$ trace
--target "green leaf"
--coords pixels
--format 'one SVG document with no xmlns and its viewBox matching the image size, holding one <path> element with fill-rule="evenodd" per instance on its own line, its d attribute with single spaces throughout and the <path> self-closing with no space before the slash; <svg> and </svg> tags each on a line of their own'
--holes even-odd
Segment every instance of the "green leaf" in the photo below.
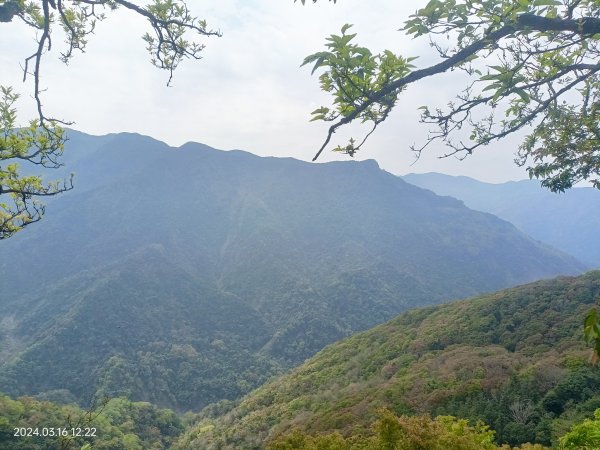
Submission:
<svg viewBox="0 0 600 450">
<path fill-rule="evenodd" d="M 349 24 L 347 23 L 343 25 L 341 29 L 342 34 L 344 34 L 347 30 L 353 26 L 353 24 Z"/>
<path fill-rule="evenodd" d="M 513 91 L 518 95 L 519 95 L 524 102 L 528 103 L 530 100 L 530 96 L 525 90 L 520 88 L 517 88 Z"/>
</svg>

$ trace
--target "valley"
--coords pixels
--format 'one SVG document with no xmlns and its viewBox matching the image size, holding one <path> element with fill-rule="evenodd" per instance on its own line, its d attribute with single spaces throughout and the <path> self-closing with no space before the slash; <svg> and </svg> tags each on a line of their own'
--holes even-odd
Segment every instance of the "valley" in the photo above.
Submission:
<svg viewBox="0 0 600 450">
<path fill-rule="evenodd" d="M 67 154 L 67 168 L 76 172 L 77 189 L 49 202 L 43 227 L 33 227 L 1 243 L 1 251 L 14 256 L 0 261 L 0 390 L 4 395 L 0 416 L 30 426 L 64 421 L 66 416 L 93 417 L 104 428 L 92 448 L 110 448 L 111 438 L 139 449 L 160 441 L 160 448 L 274 448 L 294 433 L 301 433 L 304 440 L 339 432 L 339 439 L 378 439 L 371 433 L 384 407 L 392 415 L 450 415 L 490 424 L 498 444 L 520 445 L 527 442 L 549 445 L 595 408 L 596 372 L 586 366 L 586 346 L 581 343 L 579 323 L 598 295 L 598 273 L 540 282 L 492 294 L 484 293 L 558 275 L 579 275 L 589 267 L 568 254 L 535 240 L 497 216 L 467 208 L 461 201 L 424 190 L 380 169 L 375 161 L 311 164 L 287 158 L 263 158 L 241 151 L 220 151 L 194 142 L 175 149 L 153 139 L 131 133 L 95 137 L 73 131 Z M 568 392 L 573 383 L 587 383 L 584 398 Z M 527 418 L 511 421 L 510 408 L 523 406 Z M 38 448 L 43 439 L 19 440 L 25 448 Z M 4 423 L 5 442 L 11 442 L 9 424 Z M 543 389 L 561 393 L 552 401 Z M 73 439 L 68 449 L 84 443 Z"/>
</svg>

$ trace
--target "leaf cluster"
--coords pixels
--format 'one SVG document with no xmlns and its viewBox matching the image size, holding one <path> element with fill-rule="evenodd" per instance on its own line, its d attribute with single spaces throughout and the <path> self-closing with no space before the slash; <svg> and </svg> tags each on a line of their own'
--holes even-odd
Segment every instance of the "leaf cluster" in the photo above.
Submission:
<svg viewBox="0 0 600 450">
<path fill-rule="evenodd" d="M 384 121 L 396 103 L 400 90 L 393 91 L 375 101 L 371 101 L 372 96 L 390 83 L 407 75 L 414 66 L 410 63 L 416 58 L 405 58 L 387 50 L 379 54 L 373 54 L 368 48 L 359 46 L 352 42 L 356 34 L 346 34 L 353 25 L 347 24 L 341 28 L 341 35 L 332 35 L 326 39 L 328 51 L 317 52 L 306 57 L 301 65 L 313 64 L 312 73 L 320 69 L 325 69 L 319 77 L 321 89 L 333 95 L 333 108 L 321 107 L 312 112 L 312 121 L 319 120 L 330 122 L 338 120 L 347 121 L 357 119 L 363 123 L 368 122 L 372 124 L 372 131 L 380 123 Z M 354 139 L 345 147 L 338 146 L 335 150 L 353 156 L 365 141 L 355 145 Z M 368 107 L 360 108 L 367 103 Z"/>
<path fill-rule="evenodd" d="M 421 122 L 433 125 L 424 144 L 412 147 L 417 156 L 434 141 L 441 141 L 451 149 L 444 156 L 454 155 L 463 158 L 480 148 L 514 133 L 530 130 L 516 154 L 515 163 L 525 166 L 530 177 L 540 178 L 543 185 L 553 191 L 565 191 L 581 180 L 589 180 L 599 188 L 600 160 L 598 153 L 598 111 L 600 10 L 596 2 L 591 0 L 502 0 L 432 0 L 404 23 L 403 32 L 412 37 L 427 36 L 442 60 L 438 63 L 418 70 L 407 65 L 408 71 L 395 71 L 381 83 L 371 82 L 368 89 L 348 89 L 348 74 L 372 74 L 373 67 L 381 67 L 381 62 L 361 55 L 371 55 L 368 49 L 356 46 L 360 54 L 333 60 L 334 72 L 327 61 L 332 58 L 319 59 L 319 53 L 309 56 L 305 62 L 316 62 L 315 67 L 327 70 L 320 78 L 321 90 L 332 93 L 335 114 L 329 114 L 329 107 L 323 107 L 313 113 L 313 120 L 333 121 L 318 157 L 338 128 L 353 121 L 372 120 L 374 127 L 385 120 L 396 103 L 398 93 L 408 85 L 428 76 L 439 76 L 449 70 L 463 70 L 468 81 L 466 87 L 445 108 L 422 106 Z M 364 139 L 357 147 L 351 142 L 349 154 L 364 144 Z M 396 61 L 410 62 L 397 55 Z M 386 50 L 382 55 L 393 54 Z"/>
<path fill-rule="evenodd" d="M 65 138 L 63 129 L 52 122 L 42 128 L 37 120 L 31 121 L 27 127 L 18 128 L 16 110 L 13 106 L 19 96 L 9 87 L 0 87 L 1 96 L 0 101 L 0 239 L 8 238 L 24 227 L 41 219 L 45 208 L 36 198 L 43 196 L 51 196 L 69 190 L 73 187 L 72 179 L 52 182 L 44 184 L 41 175 L 23 175 L 20 171 L 20 163 L 47 168 L 55 168 L 60 166 L 58 160 L 64 149 Z"/>
</svg>

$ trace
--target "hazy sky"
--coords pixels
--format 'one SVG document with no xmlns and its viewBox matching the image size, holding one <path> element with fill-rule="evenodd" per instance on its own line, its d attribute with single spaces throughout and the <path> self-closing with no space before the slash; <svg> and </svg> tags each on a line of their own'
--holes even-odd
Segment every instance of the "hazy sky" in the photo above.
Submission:
<svg viewBox="0 0 600 450">
<path fill-rule="evenodd" d="M 44 57 L 42 83 L 48 90 L 43 97 L 46 112 L 57 117 L 76 121 L 74 128 L 93 134 L 127 131 L 146 134 L 175 146 L 191 141 L 201 142 L 220 149 L 244 149 L 260 155 L 289 156 L 309 161 L 326 135 L 326 124 L 309 122 L 311 111 L 330 100 L 319 90 L 317 77 L 310 77 L 310 68 L 299 68 L 304 56 L 322 49 L 325 37 L 339 30 L 344 23 L 353 23 L 359 42 L 376 51 L 388 48 L 405 56 L 420 56 L 415 65 L 422 67 L 438 60 L 426 41 L 406 39 L 399 30 L 405 19 L 426 1 L 403 2 L 396 0 L 340 0 L 336 6 L 324 0 L 303 6 L 290 0 L 194 0 L 188 2 L 190 9 L 223 33 L 223 37 L 206 39 L 203 60 L 183 62 L 175 74 L 172 87 L 165 86 L 169 74 L 152 67 L 140 36 L 148 29 L 143 19 L 126 11 L 109 12 L 106 20 L 98 25 L 96 34 L 90 37 L 86 54 L 78 54 L 67 67 L 58 61 L 59 51 L 65 48 L 60 33 L 55 33 L 52 51 Z M 471 176 L 478 179 L 495 182 L 526 178 L 526 172 L 512 163 L 518 137 L 496 143 L 464 161 L 436 158 L 445 150 L 441 146 L 433 147 L 415 164 L 409 145 L 424 142 L 428 127 L 418 124 L 418 106 L 442 106 L 466 84 L 462 74 L 451 73 L 413 85 L 401 95 L 396 110 L 367 143 L 357 159 L 376 159 L 382 168 L 396 174 L 433 171 Z M 32 84 L 22 82 L 22 60 L 34 51 L 35 35 L 31 29 L 18 23 L 0 25 L 0 84 L 12 86 L 23 95 L 18 105 L 21 119 L 34 118 L 34 105 L 31 99 Z M 355 129 L 339 134 L 336 143 L 345 143 Z M 327 152 L 321 161 L 348 158 Z"/>
</svg>

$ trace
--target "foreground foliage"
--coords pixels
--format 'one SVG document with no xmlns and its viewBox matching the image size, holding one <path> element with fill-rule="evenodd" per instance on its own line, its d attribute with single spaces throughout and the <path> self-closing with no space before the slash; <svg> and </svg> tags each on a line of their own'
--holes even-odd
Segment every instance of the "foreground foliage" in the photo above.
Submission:
<svg viewBox="0 0 600 450">
<path fill-rule="evenodd" d="M 98 450 L 157 450 L 169 448 L 174 439 L 184 430 L 183 421 L 172 411 L 158 408 L 148 403 L 131 402 L 122 398 L 115 398 L 97 405 L 93 410 L 85 411 L 73 405 L 61 405 L 28 397 L 24 397 L 14 400 L 0 394 L 0 450 L 42 450 L 48 449 L 77 450 L 83 447 Z M 41 435 L 44 429 L 56 429 L 58 428 L 70 430 L 79 428 L 84 429 L 95 428 L 94 437 L 75 436 L 51 437 Z M 38 436 L 14 436 L 16 428 L 30 428 L 37 431 Z M 84 447 L 87 443 L 92 447 Z"/>
<path fill-rule="evenodd" d="M 16 110 L 13 106 L 18 97 L 10 88 L 0 86 L 0 240 L 8 238 L 26 226 L 42 219 L 45 209 L 39 198 L 51 196 L 72 189 L 72 178 L 48 183 L 44 183 L 41 176 L 23 173 L 19 164 L 25 164 L 26 171 L 31 172 L 33 168 L 41 170 L 60 167 L 59 159 L 64 149 L 65 138 L 63 129 L 52 121 L 42 128 L 38 120 L 31 121 L 27 127 L 17 128 L 17 119 Z"/>
<path fill-rule="evenodd" d="M 581 423 L 576 425 L 566 434 L 560 439 L 560 449 L 563 450 L 588 449 L 593 449 L 600 448 L 600 409 L 595 411 L 593 419 L 586 419 Z"/>
<path fill-rule="evenodd" d="M 175 439 L 184 431 L 185 423 L 171 410 L 159 409 L 148 403 L 134 403 L 122 398 L 115 398 L 97 406 L 96 410 L 84 411 L 72 405 L 59 405 L 52 402 L 23 397 L 16 400 L 0 395 L 0 450 L 39 450 L 44 449 L 81 450 L 153 450 L 197 447 L 181 447 L 181 443 L 173 445 Z M 255 444 L 250 448 L 271 450 L 463 450 L 548 450 L 544 445 L 526 443 L 516 447 L 505 445 L 498 446 L 494 442 L 495 432 L 481 421 L 471 424 L 467 420 L 449 416 L 438 416 L 433 419 L 427 416 L 397 416 L 388 409 L 382 408 L 376 412 L 376 420 L 368 430 L 344 436 L 338 432 L 311 435 L 299 429 L 293 429 L 266 442 Z M 587 419 L 576 425 L 559 440 L 559 448 L 563 450 L 597 448 L 600 443 L 598 436 L 600 431 L 600 410 L 596 410 L 594 420 Z M 71 431 L 72 427 L 94 430 L 94 436 L 41 437 L 42 430 L 62 428 Z M 15 429 L 35 430 L 32 436 L 15 436 Z"/>
<path fill-rule="evenodd" d="M 518 448 L 505 445 L 499 447 L 494 444 L 494 432 L 481 422 L 477 422 L 474 426 L 469 425 L 469 421 L 449 416 L 439 416 L 434 419 L 424 416 L 403 416 L 397 417 L 391 412 L 385 409 L 378 412 L 379 419 L 374 423 L 371 431 L 364 434 L 353 434 L 346 438 L 338 432 L 313 436 L 297 430 L 275 439 L 266 446 L 267 450 L 391 450 L 399 449 L 406 450 L 509 450 Z M 518 449 L 527 450 L 543 450 L 548 448 L 541 445 L 524 444 Z"/>
</svg>

